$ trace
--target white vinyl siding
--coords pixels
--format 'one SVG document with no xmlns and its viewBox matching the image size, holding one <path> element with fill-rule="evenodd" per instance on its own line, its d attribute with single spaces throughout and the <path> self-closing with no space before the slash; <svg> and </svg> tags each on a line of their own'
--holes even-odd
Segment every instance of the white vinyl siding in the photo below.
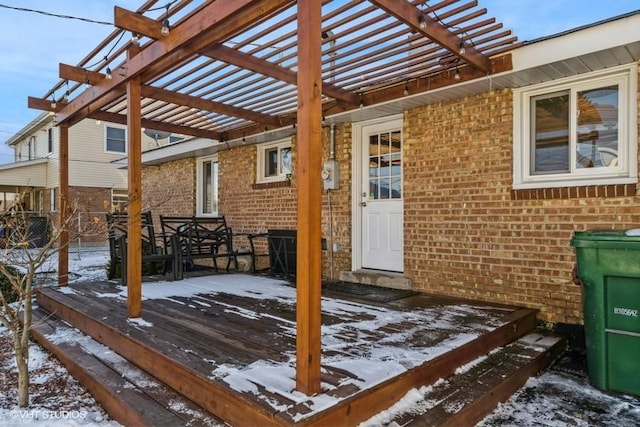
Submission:
<svg viewBox="0 0 640 427">
<path fill-rule="evenodd" d="M 127 171 L 123 169 L 118 169 L 112 162 L 123 157 L 122 153 L 108 153 L 104 151 L 105 131 L 105 124 L 97 124 L 95 120 L 87 119 L 69 128 L 69 186 L 113 188 L 127 188 Z M 54 155 L 50 157 L 47 169 L 47 183 L 49 187 L 59 187 L 59 128 L 54 128 L 55 143 L 54 148 Z"/>
</svg>

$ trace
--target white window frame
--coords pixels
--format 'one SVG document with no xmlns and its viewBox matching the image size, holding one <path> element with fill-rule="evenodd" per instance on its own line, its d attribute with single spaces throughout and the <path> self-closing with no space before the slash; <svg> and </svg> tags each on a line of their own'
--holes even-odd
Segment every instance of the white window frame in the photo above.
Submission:
<svg viewBox="0 0 640 427">
<path fill-rule="evenodd" d="M 106 153 L 127 154 L 127 147 L 128 143 L 127 138 L 128 138 L 126 126 L 121 126 L 110 124 L 105 124 L 104 131 L 104 149 Z M 124 141 L 124 152 L 118 151 L 113 151 L 108 149 L 107 143 L 108 137 L 107 139 L 107 134 L 108 128 L 123 129 L 125 138 Z"/>
<path fill-rule="evenodd" d="M 514 90 L 513 95 L 514 106 L 513 153 L 513 189 L 521 189 L 567 187 L 637 183 L 637 82 L 638 74 L 637 63 L 596 72 Z M 619 104 L 618 119 L 619 127 L 618 150 L 618 164 L 613 167 L 603 167 L 578 169 L 565 173 L 535 175 L 531 173 L 531 98 L 538 96 L 568 90 L 574 106 L 576 93 L 580 91 L 610 85 L 619 85 Z M 569 130 L 571 138 L 570 151 L 575 149 L 574 141 L 576 130 L 575 120 L 571 119 Z"/>
<path fill-rule="evenodd" d="M 125 213 L 128 209 L 128 189 L 119 189 L 111 188 L 111 212 L 116 212 Z"/>
<path fill-rule="evenodd" d="M 197 216 L 201 216 L 205 217 L 210 216 L 219 216 L 219 160 L 217 155 L 211 156 L 198 158 L 196 163 L 197 167 L 197 171 L 196 175 L 197 179 L 196 192 L 196 206 Z M 212 174 L 212 189 L 213 193 L 210 197 L 215 198 L 215 203 L 216 209 L 211 212 L 205 212 L 203 196 L 204 188 L 204 176 L 203 169 L 206 163 L 218 163 L 217 173 Z"/>
<path fill-rule="evenodd" d="M 47 129 L 47 152 L 48 154 L 52 154 L 54 150 L 54 132 L 53 127 L 51 127 Z"/>
<path fill-rule="evenodd" d="M 57 212 L 57 207 L 58 203 L 57 198 L 57 194 L 58 192 L 56 187 L 53 187 L 49 189 L 50 204 L 50 212 Z"/>
<path fill-rule="evenodd" d="M 44 212 L 45 205 L 44 200 L 44 190 L 39 190 L 36 192 L 37 202 L 36 211 L 41 214 Z"/>
<path fill-rule="evenodd" d="M 290 172 L 285 173 L 285 172 L 281 170 L 281 153 L 283 149 L 291 149 L 292 147 L 291 138 L 286 138 L 277 141 L 261 144 L 257 146 L 257 168 L 256 183 L 267 183 L 284 181 L 289 178 Z M 267 151 L 274 148 L 278 148 L 278 158 L 277 165 L 278 171 L 276 176 L 265 176 L 266 172 L 265 169 L 265 159 Z"/>
<path fill-rule="evenodd" d="M 28 153 L 28 160 L 34 160 L 35 158 L 36 147 L 37 141 L 36 136 L 31 136 L 28 141 L 28 149 L 27 147 Z"/>
</svg>

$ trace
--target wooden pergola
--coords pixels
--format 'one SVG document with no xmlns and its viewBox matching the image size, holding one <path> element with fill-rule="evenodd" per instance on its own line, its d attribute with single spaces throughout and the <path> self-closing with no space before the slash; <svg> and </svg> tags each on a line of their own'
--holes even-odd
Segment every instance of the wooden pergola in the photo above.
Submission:
<svg viewBox="0 0 640 427">
<path fill-rule="evenodd" d="M 321 129 L 323 117 L 385 102 L 511 69 L 510 55 L 503 54 L 516 46 L 516 38 L 478 7 L 477 1 L 443 0 L 429 3 L 424 0 L 214 0 L 196 5 L 190 0 L 178 0 L 158 6 L 156 0 L 147 0 L 135 13 L 115 6 L 114 17 L 116 29 L 76 66 L 59 64 L 60 81 L 41 98 L 29 98 L 29 107 L 55 112 L 60 132 L 60 204 L 63 215 L 67 214 L 69 193 L 68 167 L 69 127 L 87 118 L 128 125 L 129 240 L 127 281 L 129 317 L 141 317 L 141 240 L 139 223 L 141 212 L 141 131 L 142 127 L 222 141 L 236 141 L 268 130 L 295 126 L 297 134 L 298 235 L 297 296 L 297 389 L 310 395 L 320 391 L 320 351 L 321 251 L 317 243 L 321 238 Z M 68 279 L 68 234 L 61 235 L 58 284 L 65 285 Z"/>
</svg>

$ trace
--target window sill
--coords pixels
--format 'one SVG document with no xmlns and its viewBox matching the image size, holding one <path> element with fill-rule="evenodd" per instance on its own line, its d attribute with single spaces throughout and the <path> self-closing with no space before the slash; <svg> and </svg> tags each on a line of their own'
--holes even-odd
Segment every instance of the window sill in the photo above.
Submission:
<svg viewBox="0 0 640 427">
<path fill-rule="evenodd" d="M 252 185 L 252 189 L 257 190 L 275 188 L 291 187 L 291 180 L 289 179 L 284 179 L 279 181 L 263 182 L 257 182 L 253 184 Z"/>
<path fill-rule="evenodd" d="M 511 194 L 511 200 L 537 200 L 560 199 L 571 199 L 595 197 L 599 198 L 614 197 L 632 197 L 636 195 L 637 187 L 635 183 L 633 184 L 592 185 L 588 186 L 564 187 L 525 189 L 512 189 Z"/>
</svg>

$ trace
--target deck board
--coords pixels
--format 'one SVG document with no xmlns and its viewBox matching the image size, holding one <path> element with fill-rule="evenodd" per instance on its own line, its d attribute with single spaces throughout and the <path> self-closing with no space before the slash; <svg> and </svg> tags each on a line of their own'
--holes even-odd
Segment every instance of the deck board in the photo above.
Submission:
<svg viewBox="0 0 640 427">
<path fill-rule="evenodd" d="M 422 295 L 411 295 L 388 302 L 373 299 L 365 302 L 361 295 L 349 295 L 344 292 L 327 292 L 323 297 L 322 325 L 323 330 L 322 391 L 319 396 L 308 398 L 295 391 L 295 289 L 283 282 L 265 281 L 254 287 L 248 286 L 239 275 L 200 277 L 191 283 L 195 290 L 189 291 L 182 282 L 144 284 L 151 297 L 143 298 L 142 321 L 127 320 L 125 289 L 113 281 L 74 285 L 65 290 L 53 288 L 41 290 L 42 301 L 54 310 L 58 301 L 66 305 L 58 309 L 92 334 L 100 335 L 127 356 L 138 357 L 141 368 L 149 370 L 158 369 L 158 357 L 163 357 L 163 369 L 179 369 L 185 376 L 193 376 L 193 383 L 185 384 L 167 378 L 168 384 L 180 389 L 227 421 L 242 424 L 243 404 L 253 405 L 253 417 L 267 425 L 309 425 L 315 423 L 357 423 L 372 412 L 388 406 L 426 378 L 452 371 L 460 363 L 524 333 L 535 325 L 535 311 L 497 305 Z M 152 295 L 159 289 L 170 289 L 176 295 L 157 297 Z M 453 349 L 453 363 L 441 361 L 441 354 Z M 206 384 L 212 388 L 206 397 L 196 390 Z M 140 355 L 136 344 L 153 351 L 150 355 Z M 227 287 L 217 284 L 226 280 L 232 281 Z M 118 334 L 126 335 L 125 343 L 119 341 Z M 371 375 L 370 369 L 381 371 Z M 258 373 L 258 380 L 249 376 Z"/>
</svg>

